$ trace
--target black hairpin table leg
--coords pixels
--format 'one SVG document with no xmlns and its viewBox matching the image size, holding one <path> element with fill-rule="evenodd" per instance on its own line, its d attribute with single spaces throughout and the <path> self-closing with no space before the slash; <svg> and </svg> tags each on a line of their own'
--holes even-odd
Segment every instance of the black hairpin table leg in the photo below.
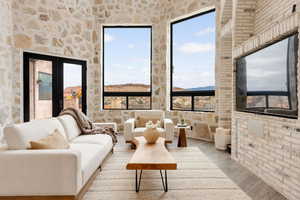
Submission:
<svg viewBox="0 0 300 200">
<path fill-rule="evenodd" d="M 136 192 L 139 192 L 140 188 L 141 179 L 142 175 L 142 172 L 143 170 L 140 171 L 139 179 L 138 176 L 138 170 L 136 170 Z"/>
<path fill-rule="evenodd" d="M 168 192 L 168 188 L 167 175 L 167 170 L 165 170 L 165 176 L 163 179 L 162 170 L 160 170 L 160 173 L 163 186 L 165 192 Z"/>
</svg>

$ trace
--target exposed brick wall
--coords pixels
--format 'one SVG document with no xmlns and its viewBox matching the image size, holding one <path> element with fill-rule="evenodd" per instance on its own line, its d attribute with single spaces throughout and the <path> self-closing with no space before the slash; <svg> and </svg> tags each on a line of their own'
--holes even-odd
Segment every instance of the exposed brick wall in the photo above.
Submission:
<svg viewBox="0 0 300 200">
<path fill-rule="evenodd" d="M 296 200 L 300 199 L 300 133 L 297 129 L 300 125 L 299 120 L 276 117 L 247 113 L 233 111 L 232 116 L 232 158 L 239 162 L 265 181 L 274 188 L 291 200 Z M 240 56 L 260 48 L 265 45 L 275 41 L 297 30 L 299 26 L 298 16 L 296 13 L 292 14 L 288 12 L 296 1 L 284 1 L 258 0 L 255 6 L 252 5 L 255 10 L 254 18 L 256 23 L 245 23 L 243 29 L 239 28 L 239 21 L 243 21 L 244 16 L 247 22 L 249 17 L 239 12 L 239 5 L 235 5 L 236 9 L 233 19 L 235 23 L 233 38 L 235 46 L 233 49 L 233 58 Z M 262 124 L 263 128 L 261 135 L 257 135 L 255 131 L 251 130 L 253 127 L 252 123 Z M 235 77 L 233 77 L 233 97 L 235 97 Z M 300 80 L 298 75 L 298 92 Z M 235 106 L 235 99 L 231 99 L 234 103 Z M 254 35 L 246 35 L 250 33 Z M 298 74 L 300 71 L 298 66 Z"/>
<path fill-rule="evenodd" d="M 257 0 L 256 8 L 255 13 L 255 17 L 254 32 L 257 34 L 269 29 L 277 23 L 279 23 L 286 18 L 292 15 L 292 13 L 293 5 L 297 3 L 297 0 Z"/>
</svg>

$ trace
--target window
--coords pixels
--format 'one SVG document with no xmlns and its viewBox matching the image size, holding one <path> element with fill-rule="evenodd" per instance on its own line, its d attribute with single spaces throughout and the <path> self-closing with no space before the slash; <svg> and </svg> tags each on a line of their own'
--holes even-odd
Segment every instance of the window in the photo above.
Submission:
<svg viewBox="0 0 300 200">
<path fill-rule="evenodd" d="M 38 78 L 37 82 L 38 84 L 38 88 L 39 100 L 51 100 L 52 96 L 52 74 L 43 72 L 38 72 Z"/>
<path fill-rule="evenodd" d="M 171 23 L 171 102 L 171 110 L 202 111 L 210 112 L 214 111 L 215 103 L 215 76 L 214 78 L 215 70 L 215 10 L 211 10 L 207 12 Z"/>
<path fill-rule="evenodd" d="M 23 90 L 24 98 L 24 122 L 40 119 L 44 119 L 58 116 L 61 111 L 65 108 L 72 107 L 82 111 L 86 114 L 86 61 L 45 55 L 24 52 L 23 69 L 23 82 L 24 86 Z"/>
<path fill-rule="evenodd" d="M 251 112 L 297 118 L 298 112 L 297 87 L 297 62 L 298 40 L 298 34 L 295 34 L 248 55 L 242 57 L 237 60 L 237 85 L 236 89 L 237 97 L 237 110 L 242 111 Z"/>
<path fill-rule="evenodd" d="M 103 94 L 103 109 L 141 110 L 151 109 L 151 50 L 152 30 L 150 26 L 120 27 L 103 26 L 103 83 L 104 87 Z"/>
</svg>

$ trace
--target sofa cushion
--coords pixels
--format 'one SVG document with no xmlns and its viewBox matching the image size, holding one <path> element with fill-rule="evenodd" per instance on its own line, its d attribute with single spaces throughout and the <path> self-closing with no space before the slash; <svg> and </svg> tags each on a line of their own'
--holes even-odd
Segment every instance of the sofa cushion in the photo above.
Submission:
<svg viewBox="0 0 300 200">
<path fill-rule="evenodd" d="M 111 136 L 103 134 L 98 134 L 94 135 L 81 135 L 78 137 L 77 137 L 70 142 L 75 143 L 80 143 L 97 144 L 105 145 L 108 144 L 112 144 L 112 140 Z"/>
<path fill-rule="evenodd" d="M 77 124 L 77 123 L 73 117 L 69 115 L 58 116 L 57 118 L 62 124 L 65 130 L 68 140 L 70 141 L 75 138 L 81 134 L 81 132 Z"/>
<path fill-rule="evenodd" d="M 56 129 L 54 132 L 46 137 L 36 141 L 30 141 L 31 149 L 68 149 L 69 147 L 69 145 L 65 137 Z"/>
<path fill-rule="evenodd" d="M 91 176 L 100 165 L 110 150 L 108 152 L 108 149 L 104 146 L 99 144 L 95 144 L 75 143 L 71 143 L 70 145 L 70 149 L 78 151 L 81 153 L 81 167 L 83 184 L 84 184 L 88 181 Z"/>
<path fill-rule="evenodd" d="M 31 148 L 29 141 L 35 141 L 43 138 L 53 133 L 56 129 L 65 137 L 67 136 L 66 135 L 63 127 L 59 121 L 55 118 L 53 118 L 49 119 L 37 120 L 25 123 L 17 124 L 5 127 L 4 132 L 4 137 L 6 141 L 9 150 L 14 150 Z"/>
</svg>

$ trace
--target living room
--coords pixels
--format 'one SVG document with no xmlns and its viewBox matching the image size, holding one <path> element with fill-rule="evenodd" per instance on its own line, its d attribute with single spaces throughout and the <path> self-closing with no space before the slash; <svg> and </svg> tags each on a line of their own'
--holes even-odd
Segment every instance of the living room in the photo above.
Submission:
<svg viewBox="0 0 300 200">
<path fill-rule="evenodd" d="M 0 142 L 0 199 L 202 199 L 267 199 L 300 199 L 300 129 L 298 117 L 298 52 L 299 2 L 295 0 L 68 0 L 0 0 Z M 62 149 L 33 150 L 31 144 L 59 133 Z M 154 136 L 147 138 L 150 129 L 161 136 L 151 145 L 146 142 Z"/>
</svg>

